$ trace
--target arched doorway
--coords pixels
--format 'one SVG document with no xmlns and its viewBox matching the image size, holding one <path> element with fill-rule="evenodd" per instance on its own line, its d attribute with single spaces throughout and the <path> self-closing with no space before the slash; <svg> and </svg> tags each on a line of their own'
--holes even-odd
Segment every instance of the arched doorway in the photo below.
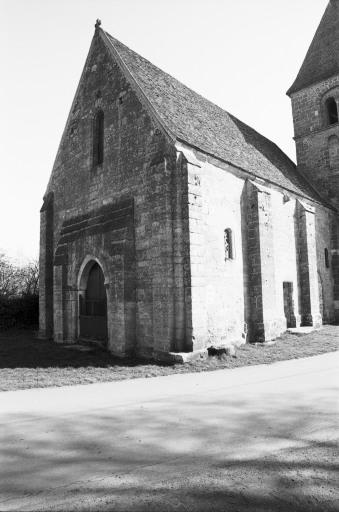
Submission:
<svg viewBox="0 0 339 512">
<path fill-rule="evenodd" d="M 89 339 L 103 341 L 107 341 L 107 302 L 104 275 L 100 265 L 95 261 L 91 261 L 85 268 L 82 275 L 82 289 L 79 296 L 80 320 L 80 338 Z"/>
</svg>

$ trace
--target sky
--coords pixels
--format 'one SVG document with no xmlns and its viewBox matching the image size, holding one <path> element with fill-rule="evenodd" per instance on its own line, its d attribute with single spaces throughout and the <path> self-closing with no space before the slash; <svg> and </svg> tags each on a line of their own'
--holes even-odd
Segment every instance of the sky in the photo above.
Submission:
<svg viewBox="0 0 339 512">
<path fill-rule="evenodd" d="M 0 251 L 21 263 L 39 256 L 39 212 L 63 130 L 93 35 L 96 17 L 102 19 L 102 28 L 144 57 L 274 141 L 295 161 L 291 107 L 286 92 L 296 76 L 327 4 L 327 0 L 122 0 L 0 0 L 0 16 L 1 20 L 0 43 L 1 78 L 0 83 L 0 156 L 1 160 L 0 203 Z"/>
</svg>

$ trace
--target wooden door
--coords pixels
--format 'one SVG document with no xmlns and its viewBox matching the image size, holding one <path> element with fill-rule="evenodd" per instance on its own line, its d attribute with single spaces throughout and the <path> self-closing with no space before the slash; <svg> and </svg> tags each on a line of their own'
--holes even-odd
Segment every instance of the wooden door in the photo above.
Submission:
<svg viewBox="0 0 339 512">
<path fill-rule="evenodd" d="M 84 300 L 81 296 L 80 303 L 80 337 L 82 338 L 98 340 L 107 340 L 107 306 L 106 291 L 104 283 L 104 276 L 100 266 L 96 263 L 94 263 L 89 272 Z"/>
</svg>

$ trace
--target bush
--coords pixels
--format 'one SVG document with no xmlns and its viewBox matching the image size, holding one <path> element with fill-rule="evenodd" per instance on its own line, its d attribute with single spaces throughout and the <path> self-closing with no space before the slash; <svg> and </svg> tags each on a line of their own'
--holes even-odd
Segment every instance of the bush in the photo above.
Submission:
<svg viewBox="0 0 339 512">
<path fill-rule="evenodd" d="M 8 329 L 14 327 L 30 327 L 37 326 L 39 314 L 39 304 L 38 295 L 28 295 L 9 298 L 0 298 L 0 329 Z"/>
</svg>

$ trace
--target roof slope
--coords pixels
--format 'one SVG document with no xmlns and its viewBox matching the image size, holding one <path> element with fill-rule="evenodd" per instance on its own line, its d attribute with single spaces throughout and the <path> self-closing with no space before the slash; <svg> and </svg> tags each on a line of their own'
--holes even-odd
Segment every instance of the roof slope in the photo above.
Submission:
<svg viewBox="0 0 339 512">
<path fill-rule="evenodd" d="M 339 0 L 331 0 L 328 5 L 316 32 L 297 77 L 290 89 L 286 92 L 289 95 L 303 88 L 321 81 L 339 73 Z"/>
<path fill-rule="evenodd" d="M 294 163 L 272 142 L 230 114 L 184 85 L 168 74 L 164 72 L 105 32 L 106 38 L 144 95 L 163 126 L 175 139 L 240 168 L 254 175 L 305 197 L 321 201 L 320 197 L 297 171 Z"/>
</svg>

